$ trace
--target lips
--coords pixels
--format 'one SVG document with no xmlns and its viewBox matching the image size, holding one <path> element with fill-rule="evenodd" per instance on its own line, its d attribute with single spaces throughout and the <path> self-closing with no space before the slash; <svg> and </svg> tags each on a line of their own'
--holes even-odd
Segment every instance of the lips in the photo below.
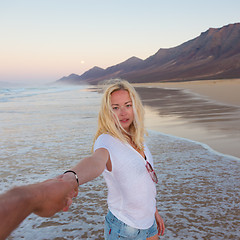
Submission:
<svg viewBox="0 0 240 240">
<path fill-rule="evenodd" d="M 123 119 L 119 121 L 122 123 L 126 123 L 130 120 L 128 119 Z"/>
</svg>

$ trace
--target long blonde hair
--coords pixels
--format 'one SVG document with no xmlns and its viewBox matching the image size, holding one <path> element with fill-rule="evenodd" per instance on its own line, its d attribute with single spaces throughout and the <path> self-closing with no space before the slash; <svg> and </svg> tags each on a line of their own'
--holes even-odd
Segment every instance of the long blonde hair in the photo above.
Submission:
<svg viewBox="0 0 240 240">
<path fill-rule="evenodd" d="M 143 149 L 144 136 L 145 132 L 144 123 L 144 109 L 141 101 L 139 96 L 132 85 L 128 82 L 124 80 L 111 80 L 110 85 L 107 81 L 107 87 L 104 92 L 102 97 L 102 101 L 98 117 L 98 127 L 93 143 L 94 144 L 97 138 L 102 134 L 109 134 L 116 138 L 117 138 L 123 142 L 127 142 L 129 143 L 132 141 L 139 149 Z M 119 121 L 115 116 L 111 106 L 111 94 L 119 90 L 124 90 L 128 91 L 130 98 L 132 102 L 134 116 L 134 120 L 130 127 L 130 132 L 128 133 L 123 129 Z M 116 119 L 117 121 L 113 120 Z"/>
</svg>

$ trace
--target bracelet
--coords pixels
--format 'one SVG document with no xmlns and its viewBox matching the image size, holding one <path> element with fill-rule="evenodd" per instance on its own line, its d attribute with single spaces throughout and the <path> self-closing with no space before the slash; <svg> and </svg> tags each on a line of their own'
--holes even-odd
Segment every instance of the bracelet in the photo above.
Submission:
<svg viewBox="0 0 240 240">
<path fill-rule="evenodd" d="M 79 182 L 78 177 L 75 171 L 71 170 L 68 170 L 64 172 L 64 174 L 70 172 L 74 174 L 78 185 L 79 187 Z"/>
</svg>

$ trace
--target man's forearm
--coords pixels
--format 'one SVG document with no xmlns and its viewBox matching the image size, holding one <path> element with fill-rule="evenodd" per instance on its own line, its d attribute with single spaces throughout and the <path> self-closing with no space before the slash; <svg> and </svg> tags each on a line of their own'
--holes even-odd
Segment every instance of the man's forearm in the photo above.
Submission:
<svg viewBox="0 0 240 240">
<path fill-rule="evenodd" d="M 34 213 L 42 217 L 48 217 L 52 216 L 57 212 L 63 210 L 68 210 L 68 208 L 72 202 L 72 198 L 77 196 L 78 191 L 77 187 L 78 187 L 75 179 L 63 181 L 63 175 L 61 175 L 55 179 L 50 179 L 43 182 L 38 183 L 24 186 L 20 187 L 16 187 L 9 191 L 4 194 L 0 195 L 0 240 L 5 239 L 29 214 Z"/>
<path fill-rule="evenodd" d="M 33 207 L 34 201 L 32 201 L 33 198 L 33 194 L 25 187 L 17 187 L 13 189 L 8 191 L 7 193 L 0 195 L 0 220 L 1 218 L 0 225 L 0 238 L 1 240 L 6 238 L 11 232 L 13 230 L 31 213 L 34 207 L 34 205 Z"/>
</svg>

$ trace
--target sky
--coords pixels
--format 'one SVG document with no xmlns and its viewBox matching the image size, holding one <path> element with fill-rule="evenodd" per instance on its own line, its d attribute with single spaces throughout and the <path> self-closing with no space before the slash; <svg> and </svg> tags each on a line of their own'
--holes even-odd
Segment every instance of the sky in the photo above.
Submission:
<svg viewBox="0 0 240 240">
<path fill-rule="evenodd" d="M 52 82 L 73 73 L 80 75 L 95 66 L 106 68 L 122 62 L 133 56 L 144 59 L 154 54 L 161 48 L 171 48 L 197 37 L 210 28 L 219 28 L 228 24 L 240 22 L 240 0 L 234 0 L 0 0 L 0 82 L 10 82 L 43 83 Z"/>
</svg>

